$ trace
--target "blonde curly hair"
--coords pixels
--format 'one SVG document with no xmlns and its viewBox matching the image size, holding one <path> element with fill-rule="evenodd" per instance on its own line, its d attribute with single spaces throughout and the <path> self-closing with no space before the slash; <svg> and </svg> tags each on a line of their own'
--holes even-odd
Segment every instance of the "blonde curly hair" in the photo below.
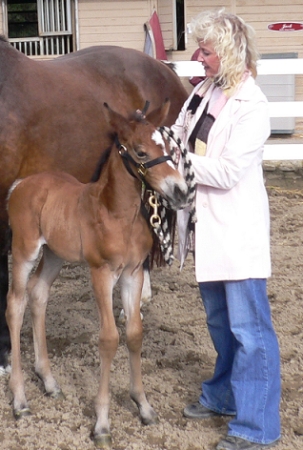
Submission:
<svg viewBox="0 0 303 450">
<path fill-rule="evenodd" d="M 220 66 L 218 74 L 214 80 L 222 89 L 227 90 L 227 89 L 234 90 L 241 81 L 246 70 L 249 69 L 255 78 L 257 75 L 257 61 L 259 57 L 255 42 L 255 31 L 250 25 L 246 24 L 242 18 L 233 14 L 226 13 L 224 9 L 216 11 L 210 11 L 202 12 L 192 19 L 190 26 L 193 38 L 198 42 L 209 42 L 213 47 L 220 60 Z"/>
</svg>

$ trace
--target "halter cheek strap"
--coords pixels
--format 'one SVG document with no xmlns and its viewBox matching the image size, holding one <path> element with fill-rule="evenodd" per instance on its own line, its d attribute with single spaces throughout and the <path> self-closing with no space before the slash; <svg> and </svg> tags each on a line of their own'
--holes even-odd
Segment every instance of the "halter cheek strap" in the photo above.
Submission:
<svg viewBox="0 0 303 450">
<path fill-rule="evenodd" d="M 118 138 L 116 135 L 115 142 L 126 168 L 131 175 L 135 176 L 131 168 L 130 163 L 137 168 L 137 172 L 141 180 L 146 184 L 145 178 L 148 169 L 156 165 L 163 163 L 167 161 L 173 161 L 171 155 L 163 155 L 159 157 L 145 163 L 140 163 L 136 162 L 133 158 L 128 152 L 127 148 L 119 142 Z"/>
</svg>

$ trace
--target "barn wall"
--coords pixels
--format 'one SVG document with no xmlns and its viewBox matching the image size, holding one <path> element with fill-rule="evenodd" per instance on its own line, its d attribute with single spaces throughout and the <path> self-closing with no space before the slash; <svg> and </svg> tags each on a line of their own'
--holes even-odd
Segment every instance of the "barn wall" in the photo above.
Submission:
<svg viewBox="0 0 303 450">
<path fill-rule="evenodd" d="M 2 3 L 0 9 L 0 34 L 4 34 L 5 30 L 4 31 L 3 15 L 3 6 L 4 6 L 2 2 L 0 3 Z"/>
<path fill-rule="evenodd" d="M 290 22 L 303 21 L 303 17 L 302 0 L 289 0 L 286 2 L 283 0 L 265 0 L 265 3 L 261 0 L 255 0 L 253 3 L 248 0 L 238 1 L 237 8 L 237 13 L 246 21 L 252 25 L 256 31 L 258 47 L 261 54 L 272 53 L 276 54 L 283 53 L 297 53 L 299 58 L 303 58 L 303 31 L 289 32 L 278 32 L 269 30 L 267 25 L 277 22 Z M 296 100 L 303 100 L 303 76 L 296 76 Z"/>
<path fill-rule="evenodd" d="M 161 25 L 161 29 L 165 48 L 166 50 L 177 48 L 177 44 L 175 38 L 175 32 L 176 34 L 175 26 L 176 22 L 175 17 L 175 0 L 159 0 L 158 3 L 157 11 Z"/>
<path fill-rule="evenodd" d="M 257 43 L 260 54 L 278 53 L 297 53 L 299 58 L 303 58 L 303 31 L 289 32 L 277 32 L 268 30 L 268 25 L 277 22 L 303 22 L 302 0 L 270 0 L 231 0 L 227 1 L 211 0 L 187 0 L 186 17 L 188 23 L 196 15 L 204 9 L 215 9 L 225 7 L 227 11 L 240 15 L 245 21 L 253 26 L 256 32 Z M 183 51 L 169 52 L 169 59 L 174 60 L 189 60 L 197 45 L 188 34 L 187 50 Z M 296 100 L 303 100 L 303 76 L 296 76 Z"/>
<path fill-rule="evenodd" d="M 252 25 L 256 31 L 257 42 L 260 53 L 274 53 L 297 52 L 299 57 L 303 58 L 303 31 L 293 32 L 276 32 L 268 30 L 267 26 L 272 23 L 277 22 L 288 22 L 303 21 L 302 0 L 288 0 L 286 5 L 284 0 L 247 0 L 231 0 L 227 1 L 211 0 L 187 0 L 187 5 L 186 14 L 188 23 L 196 15 L 203 10 L 225 7 L 227 11 L 240 15 L 244 20 Z M 183 52 L 174 52 L 173 57 L 176 60 L 183 56 L 183 59 L 189 59 L 196 47 L 196 43 L 192 41 L 189 34 L 187 50 Z"/>
<path fill-rule="evenodd" d="M 150 17 L 152 12 L 152 0 L 134 0 L 130 1 L 126 0 L 79 0 L 78 6 L 79 12 L 79 38 L 80 48 L 83 48 L 94 45 L 120 45 L 126 47 L 130 47 L 139 50 L 143 50 L 145 41 L 144 24 Z"/>
</svg>

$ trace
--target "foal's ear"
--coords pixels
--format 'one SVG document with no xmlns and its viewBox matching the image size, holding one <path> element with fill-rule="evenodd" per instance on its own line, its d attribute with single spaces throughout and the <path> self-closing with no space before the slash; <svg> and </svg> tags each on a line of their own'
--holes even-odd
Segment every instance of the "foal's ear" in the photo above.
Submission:
<svg viewBox="0 0 303 450">
<path fill-rule="evenodd" d="M 146 116 L 147 121 L 151 123 L 155 126 L 157 127 L 163 125 L 167 117 L 170 107 L 171 103 L 169 99 L 167 97 L 164 102 L 163 102 L 161 106 L 155 109 L 150 113 Z"/>
<path fill-rule="evenodd" d="M 105 118 L 107 121 L 111 126 L 116 133 L 120 132 L 127 131 L 129 128 L 129 122 L 120 114 L 111 109 L 107 103 L 104 103 L 104 108 Z"/>
</svg>

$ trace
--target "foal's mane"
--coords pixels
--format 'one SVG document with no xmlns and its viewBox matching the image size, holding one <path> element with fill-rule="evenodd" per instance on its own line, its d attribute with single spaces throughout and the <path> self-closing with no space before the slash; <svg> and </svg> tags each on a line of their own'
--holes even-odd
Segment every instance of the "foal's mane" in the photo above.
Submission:
<svg viewBox="0 0 303 450">
<path fill-rule="evenodd" d="M 112 148 L 112 147 L 114 144 L 111 146 L 109 147 L 102 153 L 100 158 L 97 164 L 94 172 L 90 180 L 90 182 L 94 183 L 98 181 L 101 175 L 102 171 L 103 168 L 111 152 Z"/>
<path fill-rule="evenodd" d="M 113 135 L 113 142 L 112 146 L 108 147 L 102 154 L 98 162 L 94 172 L 90 180 L 92 182 L 97 182 L 100 178 L 103 167 L 108 158 L 112 148 L 115 144 L 116 141 L 118 137 L 117 133 Z M 146 123 L 146 119 L 145 117 L 144 110 L 142 111 L 138 109 L 139 110 L 137 110 L 131 114 L 129 120 L 132 121 L 132 120 L 138 122 Z"/>
</svg>

